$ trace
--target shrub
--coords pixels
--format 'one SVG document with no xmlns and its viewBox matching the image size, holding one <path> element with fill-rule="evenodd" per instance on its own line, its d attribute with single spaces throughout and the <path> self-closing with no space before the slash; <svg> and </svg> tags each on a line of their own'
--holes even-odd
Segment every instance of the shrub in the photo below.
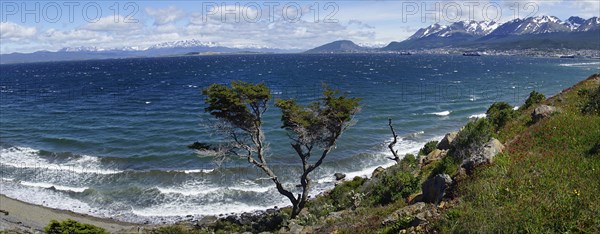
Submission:
<svg viewBox="0 0 600 234">
<path fill-rule="evenodd" d="M 455 140 L 455 146 L 450 155 L 457 158 L 457 160 L 461 160 L 466 158 L 473 153 L 484 144 L 488 142 L 491 138 L 492 131 L 493 127 L 490 121 L 486 118 L 487 119 L 479 119 L 475 121 L 468 123 L 458 134 Z"/>
<path fill-rule="evenodd" d="M 494 102 L 488 109 L 486 113 L 487 117 L 492 124 L 496 132 L 497 131 L 498 131 L 508 123 L 515 115 L 515 111 L 514 111 L 512 106 L 507 103 L 503 102 Z"/>
<path fill-rule="evenodd" d="M 447 174 L 451 176 L 452 176 L 457 172 L 459 167 L 460 161 L 453 157 L 444 157 L 435 167 L 432 171 L 429 176 L 430 178 L 436 176 L 434 175 L 443 174 Z"/>
<path fill-rule="evenodd" d="M 68 219 L 61 222 L 55 220 L 51 220 L 49 224 L 45 228 L 45 232 L 49 234 L 103 234 L 108 233 L 102 228 L 93 225 L 80 223 L 74 220 Z"/>
<path fill-rule="evenodd" d="M 521 109 L 527 109 L 532 106 L 536 105 L 540 103 L 544 100 L 545 100 L 545 96 L 542 94 L 534 90 L 534 91 L 531 92 L 528 98 L 525 103 Z"/>
<path fill-rule="evenodd" d="M 427 155 L 433 151 L 437 148 L 438 141 L 430 141 L 425 144 L 423 148 L 421 148 L 418 154 L 419 155 Z"/>
<path fill-rule="evenodd" d="M 403 170 L 409 172 L 413 170 L 418 165 L 418 161 L 416 157 L 412 154 L 406 154 L 399 163 L 399 165 L 402 171 Z"/>
<path fill-rule="evenodd" d="M 582 109 L 583 114 L 593 114 L 600 115 L 600 87 L 599 85 L 596 89 L 590 92 L 586 95 L 588 98 Z"/>
<path fill-rule="evenodd" d="M 354 192 L 357 188 L 363 184 L 367 180 L 364 178 L 356 176 L 352 181 L 345 182 L 338 185 L 331 191 L 329 197 L 333 206 L 336 211 L 348 208 L 353 206 L 355 201 Z"/>
<path fill-rule="evenodd" d="M 402 198 L 406 198 L 419 189 L 419 179 L 410 173 L 402 170 L 397 170 L 392 172 L 394 174 L 388 174 L 382 177 L 377 183 L 372 190 L 371 196 L 371 200 L 374 204 L 378 204 L 385 205 L 393 202 L 397 200 Z"/>
</svg>

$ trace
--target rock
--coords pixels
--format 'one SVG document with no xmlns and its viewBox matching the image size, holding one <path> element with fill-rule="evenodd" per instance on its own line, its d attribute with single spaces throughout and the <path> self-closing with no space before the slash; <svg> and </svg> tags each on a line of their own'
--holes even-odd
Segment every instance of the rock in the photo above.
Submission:
<svg viewBox="0 0 600 234">
<path fill-rule="evenodd" d="M 438 174 L 432 178 L 425 181 L 422 185 L 423 202 L 438 204 L 442 199 L 444 195 L 446 190 L 452 182 L 452 180 L 449 175 L 445 174 Z"/>
<path fill-rule="evenodd" d="M 203 226 L 216 223 L 218 219 L 217 217 L 213 216 L 205 216 L 198 220 L 196 224 L 199 226 Z"/>
<path fill-rule="evenodd" d="M 447 133 L 443 139 L 438 143 L 437 148 L 437 149 L 442 150 L 447 150 L 451 149 L 453 143 L 455 139 L 458 134 L 458 132 L 449 132 L 451 133 Z"/>
<path fill-rule="evenodd" d="M 409 216 L 414 216 L 422 211 L 426 206 L 426 204 L 422 202 L 419 202 L 414 204 L 403 207 L 395 211 L 386 217 L 382 222 L 383 225 L 392 224 L 392 223 L 396 223 L 402 218 Z"/>
<path fill-rule="evenodd" d="M 534 123 L 536 123 L 542 119 L 546 118 L 550 116 L 558 110 L 555 107 L 546 105 L 541 105 L 537 107 L 536 107 L 531 115 L 531 117 Z"/>
<path fill-rule="evenodd" d="M 334 175 L 337 181 L 338 179 L 338 181 L 344 179 L 346 176 L 346 174 L 342 173 L 335 173 Z"/>
<path fill-rule="evenodd" d="M 492 138 L 489 142 L 485 144 L 482 148 L 468 158 L 463 161 L 461 167 L 465 169 L 467 174 L 471 175 L 474 168 L 486 164 L 491 164 L 495 156 L 503 151 L 505 147 L 496 139 Z"/>
<path fill-rule="evenodd" d="M 447 155 L 448 150 L 442 150 L 436 149 L 433 151 L 424 158 L 422 162 L 423 165 L 426 165 L 434 161 L 440 160 Z"/>
<path fill-rule="evenodd" d="M 374 170 L 372 174 L 372 178 L 376 178 L 385 171 L 385 168 L 384 168 L 380 166 L 378 167 Z"/>
<path fill-rule="evenodd" d="M 297 234 L 302 233 L 303 227 L 304 226 L 301 226 L 295 223 L 290 223 L 288 226 L 290 234 L 291 233 Z"/>
</svg>

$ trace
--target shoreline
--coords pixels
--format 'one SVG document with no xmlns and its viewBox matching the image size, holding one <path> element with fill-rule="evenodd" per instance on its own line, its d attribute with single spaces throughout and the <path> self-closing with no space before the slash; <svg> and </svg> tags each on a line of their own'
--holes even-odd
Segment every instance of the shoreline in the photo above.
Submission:
<svg viewBox="0 0 600 234">
<path fill-rule="evenodd" d="M 91 224 L 103 228 L 110 233 L 137 233 L 145 227 L 151 227 L 146 225 L 123 222 L 109 218 L 101 218 L 65 210 L 50 208 L 39 205 L 32 204 L 11 198 L 4 195 L 0 194 L 0 230 L 16 230 L 31 233 L 43 232 L 46 225 L 52 220 L 60 221 L 70 219 L 83 223 Z"/>
</svg>

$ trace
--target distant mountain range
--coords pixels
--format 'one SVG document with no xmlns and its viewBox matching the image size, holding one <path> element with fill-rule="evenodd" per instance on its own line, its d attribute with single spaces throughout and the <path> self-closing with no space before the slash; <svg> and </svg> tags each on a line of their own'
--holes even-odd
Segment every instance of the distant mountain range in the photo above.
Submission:
<svg viewBox="0 0 600 234">
<path fill-rule="evenodd" d="M 309 50 L 304 53 L 363 53 L 389 51 L 400 51 L 442 48 L 465 48 L 470 50 L 491 49 L 503 50 L 514 49 L 589 49 L 600 50 L 600 18 L 596 17 L 585 19 L 573 16 L 563 21 L 553 16 L 538 16 L 524 19 L 517 19 L 504 23 L 499 23 L 491 21 L 461 21 L 446 25 L 434 24 L 418 30 L 406 40 L 399 42 L 392 42 L 381 48 L 375 48 L 371 46 L 362 46 L 348 40 L 335 41 Z M 110 49 L 105 49 L 94 47 L 68 47 L 55 52 L 47 51 L 40 51 L 32 53 L 21 53 L 3 54 L 0 58 L 0 63 L 15 63 L 57 61 L 120 58 L 168 56 L 207 53 L 231 53 L 252 52 L 275 53 L 289 53 L 302 52 L 298 50 L 287 50 L 257 46 L 237 47 L 226 47 L 214 42 L 205 42 L 197 40 L 183 40 L 157 44 L 145 48 L 134 46 Z"/>
<path fill-rule="evenodd" d="M 151 57 L 192 54 L 205 53 L 225 53 L 248 52 L 277 53 L 288 53 L 301 52 L 298 50 L 287 50 L 257 46 L 245 47 L 226 47 L 214 42 L 205 42 L 197 40 L 183 40 L 157 44 L 146 48 L 136 47 L 126 47 L 110 49 L 105 49 L 94 47 L 68 47 L 54 52 L 50 51 L 39 51 L 31 53 L 21 53 L 1 54 L 0 64 L 16 63 L 59 61 L 79 60 L 100 59 L 122 58 L 143 57 Z"/>
<path fill-rule="evenodd" d="M 499 23 L 491 21 L 461 21 L 446 25 L 434 24 L 418 30 L 406 40 L 399 42 L 392 42 L 386 46 L 375 51 L 397 51 L 442 48 L 468 48 L 473 50 L 482 49 L 555 49 L 561 48 L 570 49 L 600 49 L 600 19 L 596 17 L 585 19 L 575 16 L 563 21 L 553 16 L 539 16 L 522 19 L 517 19 L 504 23 Z M 364 52 L 370 52 L 375 49 L 361 47 L 349 41 L 337 41 L 306 51 L 307 53 Z"/>
</svg>

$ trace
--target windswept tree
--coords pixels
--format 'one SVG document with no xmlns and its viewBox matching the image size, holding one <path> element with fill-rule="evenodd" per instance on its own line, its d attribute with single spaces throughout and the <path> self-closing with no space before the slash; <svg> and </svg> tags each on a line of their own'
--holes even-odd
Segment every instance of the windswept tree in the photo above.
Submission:
<svg viewBox="0 0 600 234">
<path fill-rule="evenodd" d="M 296 217 L 305 206 L 311 186 L 309 174 L 321 165 L 328 154 L 335 147 L 336 141 L 350 124 L 353 117 L 359 110 L 359 99 L 346 97 L 335 90 L 325 87 L 322 98 L 305 106 L 299 104 L 294 100 L 276 100 L 275 105 L 282 110 L 282 126 L 288 133 L 292 147 L 302 162 L 302 174 L 298 176 L 300 180 L 301 194 L 296 195 L 289 188 L 285 188 L 267 162 L 265 155 L 265 137 L 262 130 L 263 120 L 263 114 L 267 111 L 271 97 L 269 89 L 263 84 L 251 84 L 243 82 L 232 82 L 231 87 L 218 84 L 214 84 L 203 90 L 207 106 L 204 110 L 221 121 L 219 128 L 228 134 L 231 141 L 226 147 L 226 154 L 247 158 L 248 162 L 262 170 L 274 183 L 279 193 L 287 197 L 292 204 L 291 218 Z M 205 149 L 212 148 L 205 144 L 197 143 Z M 317 155 L 316 160 L 310 160 L 313 154 Z"/>
</svg>

